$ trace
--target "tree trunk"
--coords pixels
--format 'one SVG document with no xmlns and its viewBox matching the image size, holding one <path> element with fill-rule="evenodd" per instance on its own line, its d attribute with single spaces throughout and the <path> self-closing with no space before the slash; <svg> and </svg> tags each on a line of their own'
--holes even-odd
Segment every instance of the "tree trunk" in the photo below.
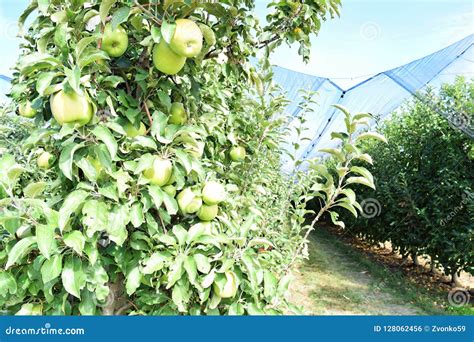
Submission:
<svg viewBox="0 0 474 342">
<path fill-rule="evenodd" d="M 432 257 L 430 257 L 430 272 L 435 275 L 438 273 L 436 269 L 436 264 L 435 266 L 434 258 Z"/>
<path fill-rule="evenodd" d="M 420 265 L 418 255 L 416 254 L 412 254 L 412 257 L 413 263 L 415 266 L 419 266 Z"/>
<path fill-rule="evenodd" d="M 459 277 L 459 272 L 453 272 L 451 275 L 451 286 L 454 287 L 461 287 L 461 283 Z"/>
<path fill-rule="evenodd" d="M 124 296 L 124 287 L 123 285 L 124 279 L 122 275 L 119 275 L 114 283 L 109 283 L 108 286 L 110 290 L 109 295 L 104 305 L 101 313 L 105 316 L 119 315 L 123 313 L 128 307 L 127 300 Z"/>
</svg>

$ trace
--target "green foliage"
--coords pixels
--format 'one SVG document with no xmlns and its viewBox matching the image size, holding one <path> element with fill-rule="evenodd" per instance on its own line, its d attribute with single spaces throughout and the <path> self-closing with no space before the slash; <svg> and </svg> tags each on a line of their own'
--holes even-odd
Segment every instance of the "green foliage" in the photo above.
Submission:
<svg viewBox="0 0 474 342">
<path fill-rule="evenodd" d="M 391 141 L 389 145 L 370 142 L 364 146 L 374 158 L 374 164 L 370 169 L 374 176 L 377 187 L 377 192 L 367 189 L 358 189 L 363 199 L 377 199 L 381 206 L 378 215 L 369 219 L 362 217 L 356 221 L 352 221 L 349 228 L 351 232 L 358 234 L 375 243 L 389 241 L 403 255 L 430 255 L 436 264 L 441 265 L 447 274 L 452 274 L 462 270 L 473 273 L 474 252 L 472 248 L 472 238 L 474 231 L 474 187 L 473 160 L 468 155 L 474 143 L 459 129 L 451 126 L 445 116 L 454 114 L 470 116 L 471 126 L 473 121 L 474 83 L 460 78 L 454 84 L 445 84 L 437 95 L 433 90 L 428 90 L 406 105 L 400 113 L 394 113 L 389 121 L 385 122 L 380 131 Z"/>
<path fill-rule="evenodd" d="M 20 154 L 21 150 L 21 141 L 27 137 L 34 127 L 33 123 L 31 121 L 15 115 L 11 113 L 8 107 L 0 108 L 0 155 L 5 153 Z"/>
<path fill-rule="evenodd" d="M 33 1 L 20 20 L 22 25 L 31 12 L 37 10 L 37 17 L 27 31 L 15 73 L 11 95 L 14 105 L 28 101 L 38 113 L 21 150 L 3 154 L 0 160 L 0 218 L 1 234 L 0 264 L 4 266 L 1 275 L 0 307 L 12 313 L 37 314 L 269 314 L 281 312 L 290 278 L 286 266 L 299 256 L 300 234 L 305 212 L 302 204 L 291 208 L 291 199 L 299 203 L 306 187 L 291 183 L 280 174 L 280 145 L 285 138 L 281 120 L 273 119 L 284 111 L 286 100 L 271 83 L 268 60 L 264 60 L 258 72 L 247 60 L 265 47 L 267 56 L 282 42 L 293 42 L 294 24 L 302 29 L 298 33 L 301 55 L 307 59 L 310 32 L 317 32 L 325 15 L 336 13 L 340 1 L 295 3 L 277 2 L 266 27 L 261 27 L 253 12 L 254 1 L 169 1 L 162 5 L 158 1 L 104 0 Z M 155 44 L 173 38 L 175 18 L 188 18 L 215 31 L 216 40 L 208 31 L 203 50 L 196 58 L 188 58 L 184 67 L 176 76 L 166 76 L 153 68 L 151 53 Z M 213 180 L 225 185 L 228 199 L 220 203 L 218 217 L 210 222 L 201 222 L 195 214 L 182 213 L 171 191 L 151 183 L 148 176 L 156 158 L 169 160 L 174 165 L 170 183 L 178 192 L 190 188 L 199 200 L 205 181 Z M 52 109 L 51 96 L 59 91 L 73 94 L 77 104 L 90 103 L 95 113 L 91 121 L 61 125 L 52 117 L 61 114 L 61 102 Z M 112 59 L 101 47 L 102 30 L 110 20 L 112 26 L 122 25 L 128 34 L 129 45 L 124 55 Z M 171 107 L 174 102 L 182 102 L 189 116 L 184 126 L 168 123 Z M 247 156 L 243 162 L 232 162 L 228 152 L 236 145 L 246 148 Z M 53 156 L 51 169 L 38 169 L 36 159 L 44 150 Z M 132 125 L 137 129 L 145 124 L 146 134 L 127 134 L 125 127 Z M 288 5 L 293 9 L 292 20 L 287 20 Z M 74 104 L 66 112 L 80 110 Z"/>
<path fill-rule="evenodd" d="M 345 117 L 345 131 L 332 133 L 332 139 L 339 143 L 337 148 L 324 148 L 319 151 L 330 156 L 326 161 L 327 166 L 318 158 L 307 161 L 297 161 L 296 166 L 305 171 L 295 172 L 295 178 L 303 189 L 301 193 L 305 196 L 300 197 L 297 208 L 304 211 L 304 215 L 310 213 L 314 214 L 313 222 L 304 225 L 303 230 L 306 230 L 303 241 L 294 254 L 291 263 L 286 267 L 291 267 L 301 252 L 306 253 L 309 234 L 315 229 L 316 225 L 323 215 L 328 214 L 333 223 L 344 228 L 345 224 L 339 217 L 338 209 L 344 209 L 357 218 L 359 213 L 363 210 L 352 187 L 359 185 L 370 188 L 375 189 L 373 175 L 364 167 L 354 165 L 360 160 L 371 163 L 372 159 L 370 155 L 366 153 L 362 142 L 368 139 L 380 141 L 386 145 L 387 141 L 383 135 L 371 132 L 356 133 L 362 128 L 369 127 L 369 120 L 373 117 L 369 114 L 363 113 L 353 115 L 344 107 L 340 105 L 334 105 L 335 108 L 343 113 Z M 305 209 L 310 207 L 311 202 L 317 202 L 315 212 Z M 303 132 L 298 128 L 298 136 Z"/>
</svg>

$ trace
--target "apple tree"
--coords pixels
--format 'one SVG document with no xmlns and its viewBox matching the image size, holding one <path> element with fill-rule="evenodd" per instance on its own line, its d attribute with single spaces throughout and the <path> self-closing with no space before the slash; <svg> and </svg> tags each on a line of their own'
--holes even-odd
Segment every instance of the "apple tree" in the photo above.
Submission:
<svg viewBox="0 0 474 342">
<path fill-rule="evenodd" d="M 283 311 L 289 281 L 288 268 L 301 253 L 307 187 L 303 181 L 291 182 L 279 172 L 282 152 L 279 147 L 284 138 L 283 119 L 274 119 L 285 109 L 286 101 L 271 79 L 268 57 L 281 43 L 298 44 L 301 57 L 308 60 L 311 35 L 317 33 L 324 19 L 338 14 L 339 0 L 277 1 L 269 3 L 265 25 L 255 14 L 254 1 L 242 0 L 208 1 L 106 0 L 33 0 L 20 19 L 24 39 L 10 94 L 18 114 L 35 123 L 19 154 L 4 154 L 0 159 L 0 222 L 2 236 L 0 254 L 0 308 L 12 313 L 33 314 L 157 314 L 269 314 Z M 251 57 L 261 57 L 259 67 L 249 62 Z"/>
</svg>

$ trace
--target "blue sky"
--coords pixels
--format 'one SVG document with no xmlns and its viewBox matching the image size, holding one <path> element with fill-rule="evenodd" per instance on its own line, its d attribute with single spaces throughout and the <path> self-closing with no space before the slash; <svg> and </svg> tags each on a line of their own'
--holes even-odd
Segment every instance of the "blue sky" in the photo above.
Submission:
<svg viewBox="0 0 474 342">
<path fill-rule="evenodd" d="M 272 59 L 273 63 L 280 66 L 310 74 L 332 78 L 343 87 L 348 87 L 368 77 L 357 76 L 374 74 L 406 63 L 431 53 L 474 33 L 474 1 L 470 0 L 343 0 L 342 16 L 324 23 L 319 36 L 313 39 L 312 57 L 310 63 L 304 64 L 297 54 L 297 49 L 285 46 L 279 49 Z M 0 74 L 11 75 L 10 68 L 18 54 L 18 41 L 14 37 L 17 18 L 30 0 L 0 0 L 0 46 L 1 52 Z M 260 16 L 264 17 L 266 5 L 271 1 L 257 0 L 257 10 Z"/>
</svg>

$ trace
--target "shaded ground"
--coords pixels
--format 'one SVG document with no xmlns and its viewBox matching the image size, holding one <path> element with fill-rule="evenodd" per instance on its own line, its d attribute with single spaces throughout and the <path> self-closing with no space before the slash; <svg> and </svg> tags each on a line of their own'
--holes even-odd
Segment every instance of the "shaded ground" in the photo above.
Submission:
<svg viewBox="0 0 474 342">
<path fill-rule="evenodd" d="M 326 315 L 432 315 L 449 313 L 442 306 L 443 295 L 442 291 L 419 287 L 399 271 L 373 259 L 364 252 L 352 247 L 345 241 L 323 229 L 319 228 L 312 234 L 309 249 L 310 259 L 301 264 L 295 274 L 295 279 L 290 288 L 291 295 L 290 299 L 292 303 L 303 308 L 303 314 Z"/>
</svg>

